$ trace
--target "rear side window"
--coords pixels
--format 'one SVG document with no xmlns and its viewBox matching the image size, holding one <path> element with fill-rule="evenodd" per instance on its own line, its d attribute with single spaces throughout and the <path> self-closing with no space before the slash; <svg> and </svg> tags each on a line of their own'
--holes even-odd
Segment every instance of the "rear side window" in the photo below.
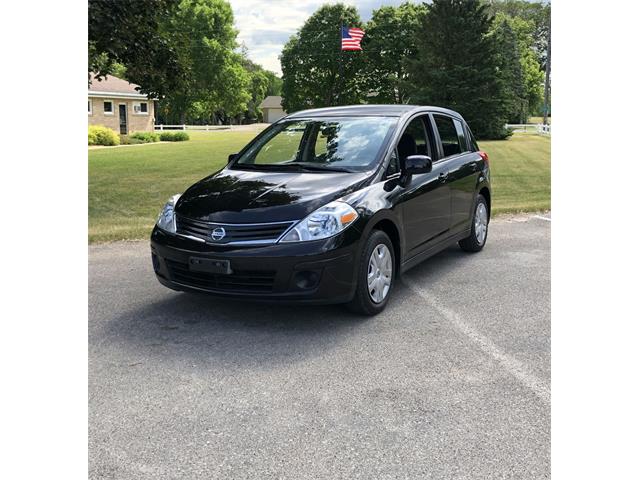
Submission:
<svg viewBox="0 0 640 480">
<path fill-rule="evenodd" d="M 439 133 L 442 144 L 444 155 L 446 157 L 462 153 L 462 152 L 467 150 L 466 141 L 461 144 L 461 138 L 453 119 L 449 117 L 440 115 L 434 115 L 434 119 Z M 464 139 L 464 134 L 462 130 L 462 126 L 460 123 L 459 128 L 462 135 Z"/>
<path fill-rule="evenodd" d="M 466 128 L 467 136 L 469 143 L 471 151 L 478 151 L 479 149 L 478 145 L 476 141 L 469 128 L 467 126 Z"/>
<path fill-rule="evenodd" d="M 453 121 L 455 126 L 462 152 L 466 152 L 470 151 L 470 150 L 464 130 L 462 123 L 458 120 L 454 119 Z"/>
</svg>

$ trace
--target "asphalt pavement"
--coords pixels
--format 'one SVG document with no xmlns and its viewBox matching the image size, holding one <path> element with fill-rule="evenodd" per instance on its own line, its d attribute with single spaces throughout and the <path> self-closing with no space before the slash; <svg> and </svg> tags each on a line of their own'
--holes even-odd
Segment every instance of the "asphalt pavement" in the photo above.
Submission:
<svg viewBox="0 0 640 480">
<path fill-rule="evenodd" d="M 547 215 L 498 217 L 490 223 L 488 243 L 480 254 L 467 254 L 453 246 L 408 272 L 397 284 L 387 310 L 372 319 L 355 316 L 339 306 L 313 307 L 249 304 L 171 291 L 160 285 L 153 275 L 148 242 L 123 242 L 89 247 L 89 476 L 93 479 L 316 479 L 373 479 L 420 478 L 449 479 L 548 478 L 550 474 L 550 225 Z"/>
</svg>

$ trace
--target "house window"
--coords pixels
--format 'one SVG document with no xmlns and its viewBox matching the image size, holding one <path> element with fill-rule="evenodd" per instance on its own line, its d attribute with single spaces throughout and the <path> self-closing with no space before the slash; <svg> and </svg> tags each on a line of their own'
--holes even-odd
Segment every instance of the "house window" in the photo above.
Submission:
<svg viewBox="0 0 640 480">
<path fill-rule="evenodd" d="M 147 115 L 148 113 L 148 103 L 146 102 L 139 102 L 141 103 L 134 104 L 134 112 L 137 114 L 143 115 Z"/>
<path fill-rule="evenodd" d="M 114 111 L 113 110 L 113 102 L 111 101 L 104 101 L 103 110 L 105 115 L 113 115 Z"/>
<path fill-rule="evenodd" d="M 88 115 L 92 115 L 92 102 L 89 98 L 88 103 Z"/>
</svg>

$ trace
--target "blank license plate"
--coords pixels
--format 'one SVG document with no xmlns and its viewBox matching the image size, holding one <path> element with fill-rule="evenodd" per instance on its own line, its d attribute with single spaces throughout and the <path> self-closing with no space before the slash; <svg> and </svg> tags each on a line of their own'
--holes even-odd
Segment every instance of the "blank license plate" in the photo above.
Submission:
<svg viewBox="0 0 640 480">
<path fill-rule="evenodd" d="M 190 257 L 189 260 L 189 270 L 194 271 L 221 274 L 231 274 L 232 272 L 229 260 L 213 259 L 206 258 Z"/>
</svg>

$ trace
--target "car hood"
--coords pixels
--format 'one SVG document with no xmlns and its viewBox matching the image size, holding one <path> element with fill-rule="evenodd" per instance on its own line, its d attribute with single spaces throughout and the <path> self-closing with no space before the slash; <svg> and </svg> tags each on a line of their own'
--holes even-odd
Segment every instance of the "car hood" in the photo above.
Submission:
<svg viewBox="0 0 640 480">
<path fill-rule="evenodd" d="M 369 179 L 371 173 L 315 172 L 311 173 L 295 172 L 278 172 L 233 170 L 226 168 L 192 185 L 180 198 L 175 209 L 177 214 L 202 221 L 236 223 L 253 223 L 272 222 L 302 219 L 316 209 L 331 201 L 353 192 L 363 187 Z"/>
</svg>

